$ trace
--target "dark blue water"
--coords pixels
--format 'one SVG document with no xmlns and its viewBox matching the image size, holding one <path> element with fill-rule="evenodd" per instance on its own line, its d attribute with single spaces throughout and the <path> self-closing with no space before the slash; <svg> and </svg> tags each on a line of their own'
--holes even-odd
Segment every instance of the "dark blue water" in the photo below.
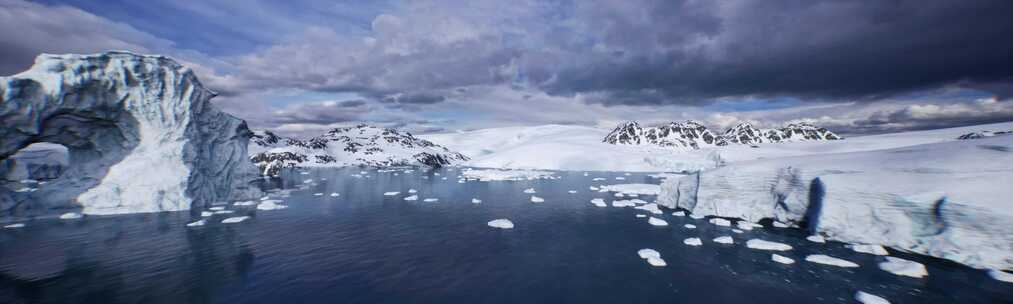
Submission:
<svg viewBox="0 0 1013 304">
<path fill-rule="evenodd" d="M 941 260 L 891 253 L 927 265 L 930 276 L 924 279 L 901 277 L 879 270 L 875 265 L 884 258 L 852 252 L 839 244 L 813 244 L 804 240 L 800 231 L 767 227 L 735 235 L 729 229 L 686 217 L 658 216 L 670 222 L 668 227 L 652 227 L 631 208 L 594 208 L 588 201 L 599 196 L 611 202 L 611 194 L 587 191 L 589 185 L 659 181 L 637 173 L 622 181 L 611 179 L 621 173 L 600 173 L 560 172 L 561 179 L 549 180 L 456 183 L 457 172 L 398 174 L 370 171 L 367 178 L 350 177 L 360 170 L 316 170 L 309 175 L 294 174 L 272 184 L 290 188 L 302 184 L 301 179 L 327 180 L 284 199 L 289 209 L 268 211 L 229 207 L 253 218 L 238 224 L 219 224 L 225 216 L 217 215 L 204 227 L 188 228 L 185 224 L 200 218 L 187 212 L 96 217 L 68 221 L 36 219 L 21 229 L 0 229 L 0 303 L 415 303 L 546 303 L 569 302 L 622 303 L 850 303 L 857 290 L 882 296 L 894 303 L 1013 303 L 1013 285 L 989 279 L 983 272 Z M 770 253 L 746 248 L 743 243 L 752 237 L 791 244 L 797 249 L 783 254 L 798 261 L 793 266 L 770 262 Z M 804 262 L 809 253 L 823 253 L 857 262 L 862 266 L 854 270 Z M 669 266 L 653 268 L 636 255 L 640 248 L 658 249 Z M 517 227 L 511 230 L 490 229 L 485 223 L 496 218 L 509 218 Z M 522 189 L 534 187 L 545 202 L 533 205 Z M 736 245 L 719 245 L 709 240 L 726 234 L 735 237 Z M 701 237 L 705 245 L 696 248 L 681 243 L 686 237 Z M 401 200 L 409 188 L 419 189 L 419 202 Z M 316 193 L 340 192 L 340 197 L 312 196 Z M 400 197 L 381 196 L 386 191 L 402 191 Z M 686 222 L 699 226 L 694 231 L 682 227 Z M 421 201 L 429 197 L 441 199 L 434 204 Z M 606 182 L 590 180 L 600 176 L 610 177 Z M 481 204 L 471 204 L 472 197 L 484 200 Z"/>
</svg>

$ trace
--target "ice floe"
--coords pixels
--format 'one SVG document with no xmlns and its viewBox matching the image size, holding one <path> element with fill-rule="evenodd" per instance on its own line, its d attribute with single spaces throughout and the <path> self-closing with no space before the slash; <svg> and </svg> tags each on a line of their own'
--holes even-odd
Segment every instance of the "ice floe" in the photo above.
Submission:
<svg viewBox="0 0 1013 304">
<path fill-rule="evenodd" d="M 668 226 L 668 224 L 665 220 L 654 217 L 650 217 L 647 222 L 651 225 L 656 226 Z"/>
<path fill-rule="evenodd" d="M 991 269 L 987 271 L 987 273 L 990 277 L 996 280 L 1004 282 L 1013 283 L 1013 274 L 999 270 L 995 269 Z"/>
<path fill-rule="evenodd" d="M 221 221 L 221 223 L 225 224 L 238 223 L 242 222 L 250 218 L 249 216 L 240 216 L 236 217 L 232 217 L 226 218 Z"/>
<path fill-rule="evenodd" d="M 715 238 L 712 240 L 716 243 L 725 244 L 734 244 L 734 240 L 733 239 L 731 236 L 720 236 L 722 237 Z"/>
<path fill-rule="evenodd" d="M 392 191 L 388 192 L 384 192 L 383 195 L 386 196 L 395 196 L 400 194 L 400 192 L 398 191 Z"/>
<path fill-rule="evenodd" d="M 530 201 L 533 203 L 541 203 L 545 201 L 543 198 L 535 196 L 531 196 Z"/>
<path fill-rule="evenodd" d="M 863 304 L 889 304 L 891 303 L 882 297 L 867 293 L 862 291 L 858 291 L 854 296 L 855 300 Z"/>
<path fill-rule="evenodd" d="M 805 260 L 814 263 L 835 266 L 848 268 L 852 268 L 859 267 L 859 265 L 853 262 L 838 258 L 820 254 L 815 254 L 806 256 Z"/>
<path fill-rule="evenodd" d="M 603 199 L 599 198 L 595 198 L 590 201 L 592 204 L 598 207 L 607 207 L 607 205 Z"/>
<path fill-rule="evenodd" d="M 677 216 L 682 217 L 686 215 L 687 214 L 683 211 L 677 211 L 672 213 L 673 216 Z"/>
<path fill-rule="evenodd" d="M 736 225 L 739 229 L 747 231 L 753 230 L 755 228 L 760 228 L 763 226 L 761 225 L 743 220 L 739 220 Z"/>
<path fill-rule="evenodd" d="M 648 216 L 644 214 L 643 214 L 636 214 L 635 217 L 638 218 L 644 218 Z"/>
<path fill-rule="evenodd" d="M 211 217 L 214 213 L 210 211 L 202 211 L 200 215 L 202 216 L 200 217 Z"/>
<path fill-rule="evenodd" d="M 576 190 L 568 190 L 568 193 L 573 194 L 575 194 L 579 192 Z"/>
<path fill-rule="evenodd" d="M 3 226 L 6 230 L 7 229 L 21 228 L 25 227 L 25 225 L 24 223 L 17 223 L 13 224 L 10 224 Z"/>
<path fill-rule="evenodd" d="M 602 181 L 606 180 L 606 178 L 598 177 L 591 179 L 594 181 Z"/>
<path fill-rule="evenodd" d="M 625 194 L 630 195 L 630 194 L 641 195 L 655 195 L 659 194 L 660 190 L 660 185 L 650 184 L 616 184 L 612 185 L 603 185 L 599 187 L 599 191 L 616 192 Z"/>
<path fill-rule="evenodd" d="M 926 268 L 923 264 L 916 262 L 894 257 L 887 256 L 886 261 L 878 264 L 880 269 L 897 275 L 906 276 L 917 278 L 921 278 L 928 275 Z"/>
<path fill-rule="evenodd" d="M 589 190 L 594 191 L 600 191 L 600 189 L 596 187 L 592 186 L 589 186 Z"/>
<path fill-rule="evenodd" d="M 333 197 L 339 197 L 340 195 L 339 193 L 335 192 L 332 193 L 328 196 Z"/>
<path fill-rule="evenodd" d="M 78 219 L 82 217 L 83 216 L 79 213 L 72 212 L 68 213 L 65 213 L 59 216 L 60 219 Z"/>
<path fill-rule="evenodd" d="M 777 221 L 773 221 L 772 225 L 777 228 L 789 228 L 790 226 L 790 225 Z"/>
<path fill-rule="evenodd" d="M 783 264 L 794 264 L 796 260 L 787 257 L 776 254 L 772 254 L 771 259 L 772 261 Z"/>
<path fill-rule="evenodd" d="M 811 236 L 807 236 L 806 239 L 811 242 L 818 243 L 824 243 L 826 242 L 825 238 L 819 235 L 809 235 Z"/>
<path fill-rule="evenodd" d="M 691 224 L 685 224 L 684 227 L 688 229 L 695 229 L 696 227 L 695 225 Z"/>
<path fill-rule="evenodd" d="M 533 188 L 528 188 L 522 191 L 527 194 L 532 194 L 536 193 L 536 190 Z"/>
<path fill-rule="evenodd" d="M 477 204 L 482 203 L 482 200 L 475 198 L 474 198 L 470 201 L 474 204 Z"/>
<path fill-rule="evenodd" d="M 436 198 L 427 198 L 422 200 L 424 201 L 422 202 L 437 202 L 440 200 Z"/>
<path fill-rule="evenodd" d="M 413 194 L 419 192 L 415 189 L 410 189 L 409 188 L 408 193 Z"/>
<path fill-rule="evenodd" d="M 213 207 L 207 208 L 212 211 L 216 211 L 225 210 L 225 207 L 223 206 L 217 206 Z"/>
<path fill-rule="evenodd" d="M 697 238 L 685 238 L 683 242 L 684 244 L 692 246 L 700 246 L 703 244 L 702 243 L 701 239 Z"/>
<path fill-rule="evenodd" d="M 496 220 L 488 221 L 487 225 L 494 228 L 505 229 L 510 229 L 514 228 L 514 225 L 510 220 L 506 219 L 494 219 Z"/>
<path fill-rule="evenodd" d="M 632 200 L 635 204 L 641 202 L 645 203 L 645 204 L 638 206 L 635 207 L 635 209 L 642 210 L 649 212 L 653 214 L 663 214 L 663 212 L 659 209 L 658 205 L 654 203 L 650 203 L 648 204 L 645 202 L 641 200 Z"/>
<path fill-rule="evenodd" d="M 200 220 L 186 224 L 187 227 L 191 227 L 204 226 L 206 223 L 206 221 L 202 219 Z"/>
<path fill-rule="evenodd" d="M 256 201 L 252 201 L 252 200 L 250 201 L 241 201 L 233 203 L 234 206 L 249 206 L 256 205 L 259 203 Z"/>
<path fill-rule="evenodd" d="M 638 251 L 638 255 L 641 259 L 645 259 L 650 265 L 657 267 L 662 267 L 667 265 L 661 257 L 660 253 L 653 249 L 642 249 Z"/>
<path fill-rule="evenodd" d="M 219 211 L 214 211 L 213 214 L 230 214 L 235 212 L 232 210 L 217 210 Z"/>
<path fill-rule="evenodd" d="M 323 193 L 315 193 L 312 195 L 317 196 L 322 196 L 325 194 Z"/>
<path fill-rule="evenodd" d="M 847 246 L 856 252 L 883 256 L 888 255 L 887 250 L 883 247 L 879 245 L 859 244 L 854 245 L 849 245 Z"/>
<path fill-rule="evenodd" d="M 286 205 L 278 204 L 282 201 L 276 200 L 268 200 L 260 203 L 257 207 L 258 210 L 278 210 L 287 208 L 287 206 Z"/>
<path fill-rule="evenodd" d="M 615 200 L 611 203 L 613 207 L 635 207 L 637 204 L 633 201 L 635 200 Z"/>
<path fill-rule="evenodd" d="M 784 251 L 793 250 L 792 246 L 786 244 L 758 239 L 749 239 L 746 244 L 748 248 L 761 250 L 776 251 Z"/>
<path fill-rule="evenodd" d="M 418 200 L 418 195 L 412 195 L 404 198 L 405 201 L 414 201 Z"/>
<path fill-rule="evenodd" d="M 713 218 L 709 220 L 710 223 L 718 226 L 722 226 L 727 227 L 731 226 L 731 222 L 728 220 L 720 218 Z"/>
<path fill-rule="evenodd" d="M 469 179 L 475 179 L 481 181 L 501 181 L 512 180 L 514 181 L 540 179 L 548 179 L 552 178 L 552 172 L 548 171 L 532 170 L 509 170 L 487 169 L 467 169 L 461 171 L 463 177 Z"/>
</svg>

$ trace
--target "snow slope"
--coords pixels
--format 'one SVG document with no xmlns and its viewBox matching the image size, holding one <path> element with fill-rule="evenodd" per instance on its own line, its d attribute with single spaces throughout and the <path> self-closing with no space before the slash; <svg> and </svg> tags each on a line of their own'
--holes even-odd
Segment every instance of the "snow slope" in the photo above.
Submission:
<svg viewBox="0 0 1013 304">
<path fill-rule="evenodd" d="M 667 180 L 658 199 L 660 205 L 687 209 L 695 214 L 739 218 L 754 222 L 764 218 L 772 218 L 782 222 L 806 223 L 811 231 L 846 243 L 877 244 L 948 259 L 982 268 L 1013 269 L 1013 208 L 1013 168 L 1013 136 L 1000 136 L 970 140 L 955 140 L 968 131 L 1013 125 L 1002 124 L 851 138 L 845 145 L 834 145 L 845 141 L 829 143 L 823 147 L 808 146 L 792 151 L 785 151 L 786 157 L 753 160 L 739 154 L 729 158 L 743 159 L 718 168 Z"/>
</svg>

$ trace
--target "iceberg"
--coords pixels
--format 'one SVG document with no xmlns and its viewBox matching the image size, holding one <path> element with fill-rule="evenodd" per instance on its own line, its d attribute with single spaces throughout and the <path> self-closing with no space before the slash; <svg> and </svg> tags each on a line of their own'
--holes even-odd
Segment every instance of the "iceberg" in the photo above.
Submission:
<svg viewBox="0 0 1013 304">
<path fill-rule="evenodd" d="M 647 249 L 642 249 L 638 251 L 638 255 L 641 259 L 656 258 L 660 258 L 661 256 L 659 252 L 653 249 L 645 248 Z"/>
<path fill-rule="evenodd" d="M 0 111 L 3 122 L 0 127 L 0 161 L 33 143 L 49 142 L 66 146 L 69 161 L 59 177 L 49 181 L 46 189 L 29 204 L 17 206 L 18 211 L 64 208 L 81 208 L 83 214 L 114 214 L 186 210 L 195 207 L 203 207 L 214 202 L 247 199 L 259 196 L 261 191 L 249 183 L 258 177 L 256 168 L 247 161 L 247 142 L 252 134 L 244 121 L 218 110 L 209 100 L 217 94 L 203 86 L 192 70 L 167 57 L 142 55 L 119 51 L 90 55 L 39 55 L 31 69 L 9 77 L 0 77 L 0 94 L 5 102 Z M 0 198 L 0 211 L 15 207 L 13 202 Z M 150 172 L 158 172 L 158 178 L 151 178 Z"/>
<path fill-rule="evenodd" d="M 809 262 L 820 264 L 842 267 L 848 268 L 852 268 L 859 267 L 859 265 L 853 262 L 825 255 L 819 254 L 815 254 L 806 256 L 805 260 Z"/>
<path fill-rule="evenodd" d="M 733 244 L 734 242 L 733 238 L 730 236 L 723 236 L 719 237 L 712 240 L 716 243 L 725 244 Z"/>
<path fill-rule="evenodd" d="M 684 244 L 692 246 L 700 246 L 703 244 L 702 243 L 701 239 L 697 238 L 685 238 L 683 242 Z"/>
<path fill-rule="evenodd" d="M 657 226 L 668 226 L 668 225 L 667 221 L 655 217 L 651 217 L 647 220 L 650 225 Z"/>
</svg>

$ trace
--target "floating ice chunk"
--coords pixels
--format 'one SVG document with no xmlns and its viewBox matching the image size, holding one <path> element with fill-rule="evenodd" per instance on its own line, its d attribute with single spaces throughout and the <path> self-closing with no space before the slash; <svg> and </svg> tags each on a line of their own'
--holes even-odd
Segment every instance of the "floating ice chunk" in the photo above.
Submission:
<svg viewBox="0 0 1013 304">
<path fill-rule="evenodd" d="M 415 189 L 410 189 L 409 188 L 408 193 L 412 194 L 417 193 L 417 190 Z"/>
<path fill-rule="evenodd" d="M 825 238 L 819 235 L 811 235 L 805 238 L 810 242 L 819 243 L 824 243 L 826 242 Z"/>
<path fill-rule="evenodd" d="M 705 217 L 702 215 L 694 214 L 690 214 L 689 217 L 693 219 L 702 219 Z"/>
<path fill-rule="evenodd" d="M 743 233 L 743 231 L 739 229 L 731 229 L 732 232 L 739 234 Z"/>
<path fill-rule="evenodd" d="M 774 242 L 758 239 L 751 239 L 746 242 L 748 248 L 761 250 L 776 251 L 784 251 L 793 250 L 792 246 L 786 244 Z"/>
<path fill-rule="evenodd" d="M 270 199 L 270 196 L 265 196 L 263 197 L 260 198 L 261 201 Z"/>
<path fill-rule="evenodd" d="M 202 216 L 200 217 L 210 217 L 215 213 L 208 211 L 202 211 L 200 215 Z"/>
<path fill-rule="evenodd" d="M 858 291 L 854 296 L 855 300 L 863 304 L 890 304 L 890 302 L 883 298 L 878 296 L 867 293 L 862 291 Z"/>
<path fill-rule="evenodd" d="M 204 226 L 206 222 L 206 221 L 202 219 L 200 220 L 186 224 L 187 227 L 191 227 Z"/>
<path fill-rule="evenodd" d="M 789 226 L 790 225 L 777 221 L 773 221 L 773 226 L 777 228 L 788 228 Z"/>
<path fill-rule="evenodd" d="M 654 217 L 650 217 L 648 220 L 648 223 L 654 226 L 668 226 L 668 224 L 665 220 Z"/>
<path fill-rule="evenodd" d="M 641 259 L 656 258 L 660 258 L 661 256 L 659 252 L 653 249 L 647 248 L 638 251 L 638 254 Z"/>
<path fill-rule="evenodd" d="M 856 245 L 848 245 L 852 250 L 856 252 L 883 256 L 888 255 L 887 250 L 883 247 L 879 245 L 867 244 L 860 244 Z"/>
<path fill-rule="evenodd" d="M 743 221 L 738 221 L 736 225 L 739 229 L 747 231 L 753 230 L 754 228 L 758 228 L 762 227 L 762 225 L 742 220 Z"/>
<path fill-rule="evenodd" d="M 686 238 L 688 239 L 684 239 L 683 243 L 687 245 L 694 246 L 700 246 L 703 244 L 702 243 L 701 239 L 697 238 Z"/>
<path fill-rule="evenodd" d="M 14 191 L 17 192 L 21 193 L 26 192 L 33 192 L 37 190 L 36 188 L 24 187 L 22 188 Z"/>
<path fill-rule="evenodd" d="M 21 228 L 25 227 L 25 225 L 24 223 L 17 223 L 13 224 L 10 224 L 3 226 L 6 230 L 7 229 Z"/>
<path fill-rule="evenodd" d="M 398 191 L 391 191 L 389 192 L 384 192 L 383 195 L 386 196 L 395 196 L 401 193 Z"/>
<path fill-rule="evenodd" d="M 618 193 L 618 192 L 614 194 L 614 197 L 619 198 L 620 198 L 624 197 L 623 193 Z"/>
<path fill-rule="evenodd" d="M 232 210 L 217 210 L 219 211 L 214 211 L 213 214 L 230 214 L 235 212 Z"/>
<path fill-rule="evenodd" d="M 311 173 L 309 172 L 303 171 L 298 173 L 300 173 L 300 175 L 308 175 Z"/>
<path fill-rule="evenodd" d="M 323 193 L 315 193 L 312 195 L 317 196 L 322 196 L 325 194 Z"/>
<path fill-rule="evenodd" d="M 257 209 L 260 210 L 278 210 L 287 208 L 287 205 L 277 204 L 282 201 L 274 200 L 266 200 L 268 201 L 263 201 L 261 204 L 257 205 Z"/>
<path fill-rule="evenodd" d="M 59 216 L 60 219 L 78 219 L 82 217 L 83 216 L 79 213 L 72 212 L 68 213 L 65 213 Z"/>
<path fill-rule="evenodd" d="M 814 263 L 835 266 L 849 268 L 859 267 L 859 265 L 853 262 L 825 255 L 819 254 L 805 256 L 805 260 Z"/>
<path fill-rule="evenodd" d="M 719 237 L 712 240 L 716 243 L 725 244 L 733 244 L 734 242 L 733 238 L 730 236 L 723 236 Z"/>
<path fill-rule="evenodd" d="M 651 257 L 646 259 L 647 262 L 652 266 L 658 267 L 662 267 L 667 266 L 667 264 L 664 260 L 660 258 Z"/>
<path fill-rule="evenodd" d="M 340 196 L 340 194 L 336 192 L 334 192 L 330 194 L 330 197 L 336 197 Z"/>
<path fill-rule="evenodd" d="M 643 218 L 648 217 L 644 214 L 636 214 L 635 216 L 638 218 Z"/>
<path fill-rule="evenodd" d="M 533 203 L 541 203 L 545 201 L 543 198 L 535 196 L 531 196 L 530 201 Z"/>
<path fill-rule="evenodd" d="M 438 199 L 436 198 L 427 198 L 422 201 L 424 202 L 438 202 Z"/>
<path fill-rule="evenodd" d="M 528 194 L 532 194 L 536 193 L 535 189 L 533 188 L 528 188 L 523 191 L 523 192 Z"/>
<path fill-rule="evenodd" d="M 225 210 L 225 207 L 223 206 L 217 206 L 213 207 L 207 208 L 212 211 L 216 211 Z"/>
<path fill-rule="evenodd" d="M 590 201 L 592 204 L 598 207 L 607 207 L 607 205 L 603 199 L 599 198 L 595 198 Z"/>
<path fill-rule="evenodd" d="M 596 187 L 592 186 L 589 186 L 589 190 L 594 191 L 599 191 L 600 189 Z"/>
<path fill-rule="evenodd" d="M 663 214 L 663 212 L 661 211 L 656 203 L 651 203 L 635 207 L 635 209 L 648 211 L 649 212 L 653 214 Z M 639 203 L 636 201 L 641 201 L 639 200 L 631 200 L 635 203 Z"/>
<path fill-rule="evenodd" d="M 579 191 L 575 190 L 569 190 L 568 193 L 573 194 L 577 193 Z"/>
<path fill-rule="evenodd" d="M 684 227 L 688 229 L 695 229 L 696 227 L 695 225 L 691 224 L 685 224 Z"/>
<path fill-rule="evenodd" d="M 1013 283 L 1013 274 L 999 270 L 995 269 L 991 269 L 987 271 L 987 273 L 990 277 L 996 280 L 1004 282 Z"/>
<path fill-rule="evenodd" d="M 441 180 L 447 180 L 447 177 L 442 177 Z"/>
<path fill-rule="evenodd" d="M 465 180 L 458 180 L 457 183 L 465 183 Z"/>
<path fill-rule="evenodd" d="M 682 217 L 686 215 L 687 214 L 683 211 L 677 211 L 672 213 L 673 216 L 677 216 Z"/>
<path fill-rule="evenodd" d="M 308 179 L 303 181 L 304 184 L 308 184 L 313 182 L 313 179 Z"/>
<path fill-rule="evenodd" d="M 616 200 L 612 202 L 612 206 L 615 207 L 635 207 L 636 203 L 632 200 Z"/>
<path fill-rule="evenodd" d="M 494 228 L 506 229 L 510 229 L 514 228 L 514 225 L 510 220 L 506 219 L 494 219 L 496 220 L 488 221 L 487 225 Z"/>
<path fill-rule="evenodd" d="M 879 268 L 883 270 L 897 275 L 906 276 L 917 278 L 927 277 L 928 273 L 924 265 L 920 263 L 899 258 L 887 256 L 887 262 L 882 262 L 878 264 Z"/>
<path fill-rule="evenodd" d="M 776 254 L 772 254 L 771 259 L 773 261 L 783 264 L 793 264 L 795 263 L 794 259 L 793 259 L 783 256 Z"/>
<path fill-rule="evenodd" d="M 477 204 L 482 203 L 482 200 L 475 198 L 474 198 L 470 201 L 474 204 Z"/>
<path fill-rule="evenodd" d="M 414 201 L 418 200 L 418 195 L 410 195 L 412 196 L 405 197 L 404 200 L 407 201 Z"/>
<path fill-rule="evenodd" d="M 615 177 L 615 180 L 625 180 L 625 177 Z"/>
<path fill-rule="evenodd" d="M 237 217 L 230 217 L 222 220 L 221 223 L 225 224 L 238 223 L 242 222 L 250 218 L 249 216 L 239 216 Z"/>
<path fill-rule="evenodd" d="M 725 219 L 719 218 L 713 218 L 709 220 L 710 223 L 718 226 L 722 226 L 727 227 L 731 226 L 731 222 Z"/>
<path fill-rule="evenodd" d="M 250 200 L 252 201 L 241 201 L 233 203 L 234 206 L 250 206 L 258 204 L 258 202 L 254 201 Z"/>
<path fill-rule="evenodd" d="M 591 179 L 594 181 L 602 181 L 606 180 L 606 178 L 598 177 Z"/>
</svg>

